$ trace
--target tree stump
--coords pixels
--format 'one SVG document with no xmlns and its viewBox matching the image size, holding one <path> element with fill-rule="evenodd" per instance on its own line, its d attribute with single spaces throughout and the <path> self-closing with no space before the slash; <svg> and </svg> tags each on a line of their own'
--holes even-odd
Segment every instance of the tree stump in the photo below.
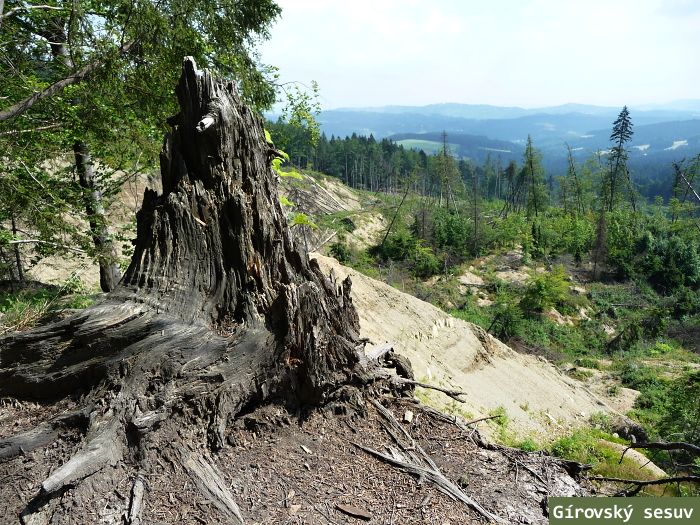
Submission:
<svg viewBox="0 0 700 525">
<path fill-rule="evenodd" d="M 145 449 L 186 450 L 188 442 L 205 440 L 213 451 L 223 446 L 225 428 L 245 407 L 275 399 L 298 406 L 323 404 L 339 388 L 363 375 L 358 338 L 358 318 L 350 299 L 350 282 L 332 283 L 309 257 L 295 246 L 279 201 L 277 176 L 269 166 L 275 150 L 266 142 L 261 118 L 243 105 L 232 83 L 217 80 L 186 57 L 176 92 L 181 112 L 171 120 L 161 156 L 162 195 L 147 190 L 137 218 L 137 236 L 131 264 L 116 289 L 89 308 L 56 323 L 0 339 L 0 396 L 47 401 L 75 400 L 74 409 L 48 419 L 27 432 L 0 440 L 0 462 L 51 443 L 62 431 L 80 432 L 80 444 L 63 465 L 53 465 L 38 494 L 22 513 L 22 523 L 62 522 L 58 516 L 71 510 L 55 501 L 70 487 L 71 494 L 112 489 L 108 465 L 122 464 L 130 468 L 134 478 L 127 523 L 139 523 L 145 480 L 151 467 Z M 241 517 L 216 468 L 202 458 L 183 455 L 177 461 L 198 480 L 197 487 L 235 522 Z"/>
</svg>

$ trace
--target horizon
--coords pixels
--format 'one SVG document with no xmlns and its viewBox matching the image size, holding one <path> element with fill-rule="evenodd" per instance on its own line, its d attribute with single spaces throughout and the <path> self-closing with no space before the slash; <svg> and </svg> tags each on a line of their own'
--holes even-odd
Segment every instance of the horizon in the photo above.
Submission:
<svg viewBox="0 0 700 525">
<path fill-rule="evenodd" d="M 464 106 L 487 107 L 506 109 L 518 109 L 530 111 L 542 109 L 542 110 L 570 106 L 579 106 L 594 107 L 600 109 L 621 110 L 624 106 L 637 111 L 650 111 L 649 107 L 653 108 L 682 103 L 691 103 L 700 105 L 700 98 L 688 98 L 686 99 L 677 99 L 658 102 L 651 102 L 635 104 L 622 104 L 618 106 L 613 105 L 595 104 L 583 102 L 566 102 L 558 104 L 548 105 L 509 105 L 491 104 L 475 102 L 464 102 L 454 101 L 436 102 L 424 104 L 389 104 L 370 106 L 343 106 L 328 108 L 323 108 L 323 111 L 354 110 L 367 110 L 387 108 L 409 107 L 422 108 L 433 106 L 440 106 L 453 105 Z"/>
<path fill-rule="evenodd" d="M 700 85 L 700 72 L 693 66 L 700 47 L 700 3 L 689 0 L 621 0 L 613 4 L 604 0 L 592 0 L 584 4 L 545 0 L 496 0 L 488 4 L 443 0 L 429 4 L 415 0 L 359 0 L 352 10 L 342 4 L 320 0 L 277 0 L 284 12 L 270 30 L 271 38 L 258 47 L 261 61 L 279 68 L 279 83 L 298 83 L 304 85 L 315 79 L 320 85 L 320 102 L 323 110 L 391 106 L 419 106 L 450 103 L 484 105 L 530 109 L 576 104 L 610 107 L 643 107 L 699 98 L 694 86 Z"/>
</svg>

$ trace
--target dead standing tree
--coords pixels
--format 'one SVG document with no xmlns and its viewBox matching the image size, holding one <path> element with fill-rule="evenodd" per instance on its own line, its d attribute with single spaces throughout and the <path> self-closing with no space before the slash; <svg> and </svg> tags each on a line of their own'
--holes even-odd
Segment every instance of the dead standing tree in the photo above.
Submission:
<svg viewBox="0 0 700 525">
<path fill-rule="evenodd" d="M 62 321 L 0 339 L 0 396 L 55 401 L 70 397 L 78 402 L 75 410 L 49 420 L 24 433 L 0 441 L 0 462 L 51 443 L 60 432 L 77 429 L 82 437 L 76 452 L 62 465 L 54 465 L 22 517 L 23 523 L 46 523 L 71 508 L 56 502 L 69 494 L 77 502 L 92 502 L 95 492 L 112 490 L 115 473 L 105 465 L 124 465 L 134 480 L 129 520 L 137 524 L 150 464 L 146 450 L 184 450 L 186 441 L 206 440 L 213 450 L 223 446 L 225 428 L 246 405 L 275 398 L 296 404 L 319 404 L 330 399 L 338 388 L 364 376 L 358 351 L 358 319 L 349 297 L 350 282 L 332 283 L 308 257 L 294 246 L 278 197 L 276 176 L 269 165 L 273 152 L 265 140 L 261 119 L 241 103 L 232 83 L 217 81 L 187 58 L 176 91 L 181 110 L 171 121 L 172 132 L 167 135 L 161 157 L 162 195 L 147 189 L 138 221 L 133 260 L 118 287 L 93 306 Z M 198 476 L 200 489 L 235 519 L 237 511 L 215 468 L 201 458 L 183 458 L 180 467 Z"/>
</svg>

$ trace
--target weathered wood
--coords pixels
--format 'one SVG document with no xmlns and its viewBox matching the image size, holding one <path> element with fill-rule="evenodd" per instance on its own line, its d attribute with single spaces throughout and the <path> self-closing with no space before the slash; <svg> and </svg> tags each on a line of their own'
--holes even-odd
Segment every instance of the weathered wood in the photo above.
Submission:
<svg viewBox="0 0 700 525">
<path fill-rule="evenodd" d="M 229 522 L 233 522 L 243 525 L 244 521 L 241 512 L 232 495 L 228 489 L 222 475 L 219 471 L 211 462 L 206 460 L 201 454 L 186 454 L 182 464 L 190 475 L 195 484 L 202 494 L 212 501 L 217 508 L 226 518 Z"/>
<path fill-rule="evenodd" d="M 0 462 L 1 462 L 24 453 L 28 453 L 37 448 L 45 446 L 53 442 L 58 435 L 58 430 L 52 425 L 48 423 L 42 423 L 27 431 L 7 438 L 0 439 Z"/>
<path fill-rule="evenodd" d="M 135 479 L 132 487 L 129 510 L 127 521 L 127 525 L 139 525 L 143 524 L 141 516 L 143 511 L 143 500 L 146 489 L 146 485 L 144 477 L 142 473 L 138 473 Z"/>
<path fill-rule="evenodd" d="M 427 389 L 435 390 L 441 392 L 445 394 L 449 397 L 457 401 L 461 402 L 465 402 L 460 396 L 466 395 L 466 393 L 458 390 L 448 389 L 434 385 L 429 384 L 411 379 L 408 379 L 400 377 L 396 377 L 391 380 L 399 385 L 407 385 L 416 386 Z"/>
<path fill-rule="evenodd" d="M 85 445 L 67 462 L 51 473 L 49 477 L 41 483 L 41 491 L 46 494 L 51 494 L 69 485 L 88 477 L 108 465 L 114 465 L 122 459 L 122 448 L 117 439 L 117 422 L 109 422 L 107 427 L 98 431 L 94 435 L 88 435 Z"/>
<path fill-rule="evenodd" d="M 113 490 L 107 465 L 116 464 L 148 477 L 147 450 L 162 450 L 175 441 L 199 439 L 201 429 L 206 429 L 206 445 L 215 450 L 224 447 L 226 428 L 244 407 L 275 397 L 293 405 L 320 405 L 351 385 L 361 386 L 367 375 L 360 362 L 359 321 L 350 297 L 350 279 L 340 283 L 328 279 L 294 242 L 279 201 L 277 176 L 269 165 L 276 152 L 265 140 L 261 117 L 242 104 L 233 82 L 217 80 L 187 57 L 176 92 L 181 112 L 170 120 L 172 131 L 167 135 L 161 156 L 162 194 L 147 189 L 137 219 L 137 233 L 133 258 L 121 282 L 96 304 L 59 322 L 0 338 L 0 396 L 54 400 L 72 396 L 92 423 L 78 452 L 62 466 L 55 466 L 22 516 L 26 523 L 71 507 L 55 501 L 67 486 L 79 486 L 87 476 L 93 489 Z M 226 515 L 243 520 L 213 462 L 190 457 L 179 459 L 181 465 Z M 4 448 L 17 451 L 21 441 L 44 444 L 55 436 L 47 426 L 33 434 L 19 437 Z M 125 517 L 136 521 L 146 500 L 138 478 Z"/>
<path fill-rule="evenodd" d="M 48 421 L 43 422 L 28 430 L 17 434 L 0 439 L 0 463 L 22 454 L 27 454 L 38 448 L 44 447 L 54 442 L 58 436 L 60 431 L 69 428 L 77 428 L 84 431 L 87 424 L 86 410 L 79 410 L 79 411 L 62 414 Z"/>
<path fill-rule="evenodd" d="M 644 442 L 640 443 L 631 443 L 626 447 L 636 449 L 642 448 L 642 449 L 671 451 L 676 450 L 681 450 L 696 455 L 700 456 L 700 446 L 686 442 Z"/>
<path fill-rule="evenodd" d="M 627 484 L 633 487 L 622 490 L 615 494 L 617 496 L 636 496 L 644 487 L 657 485 L 661 485 L 673 483 L 694 483 L 700 485 L 700 476 L 694 475 L 686 475 L 684 476 L 679 476 L 664 478 L 649 480 L 639 480 L 600 476 L 591 476 L 587 479 L 595 481 L 602 481 Z"/>
</svg>

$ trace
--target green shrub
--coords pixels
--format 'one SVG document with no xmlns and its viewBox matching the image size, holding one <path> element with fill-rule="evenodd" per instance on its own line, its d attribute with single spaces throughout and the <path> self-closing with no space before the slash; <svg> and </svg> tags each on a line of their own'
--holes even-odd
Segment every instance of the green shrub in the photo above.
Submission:
<svg viewBox="0 0 700 525">
<path fill-rule="evenodd" d="M 533 277 L 528 284 L 522 299 L 519 306 L 526 312 L 542 312 L 556 305 L 564 300 L 568 294 L 568 283 L 565 269 L 562 264 L 553 267 L 551 271 L 543 274 L 538 274 Z"/>
<path fill-rule="evenodd" d="M 674 295 L 673 300 L 672 314 L 675 319 L 682 319 L 682 318 L 695 315 L 700 314 L 700 293 L 687 287 L 683 286 L 678 289 Z"/>
<path fill-rule="evenodd" d="M 648 231 L 645 236 L 642 250 L 647 253 L 642 261 L 641 270 L 655 288 L 666 293 L 684 286 L 693 287 L 700 283 L 700 256 L 696 243 L 686 241 L 675 235 L 667 238 L 661 237 L 655 237 Z"/>
<path fill-rule="evenodd" d="M 520 441 L 515 443 L 515 448 L 528 452 L 534 452 L 540 450 L 541 447 L 539 445 L 534 439 L 528 437 Z"/>
<path fill-rule="evenodd" d="M 414 249 L 412 256 L 413 268 L 413 272 L 415 276 L 424 279 L 432 276 L 440 272 L 441 268 L 440 262 L 433 252 L 432 249 L 421 244 L 417 244 Z"/>
<path fill-rule="evenodd" d="M 599 362 L 595 359 L 587 357 L 580 357 L 575 360 L 575 364 L 580 367 L 594 369 L 600 369 Z"/>
<path fill-rule="evenodd" d="M 506 297 L 498 301 L 494 306 L 493 310 L 495 315 L 489 329 L 492 334 L 498 338 L 505 341 L 520 334 L 523 318 L 522 311 L 515 302 Z"/>
<path fill-rule="evenodd" d="M 49 316 L 66 309 L 82 309 L 92 304 L 93 298 L 88 294 L 84 293 L 84 287 L 78 279 L 70 278 L 61 286 L 53 286 L 43 285 L 39 287 L 26 288 L 16 292 L 10 292 L 0 293 L 0 335 L 17 330 L 23 330 L 33 326 Z"/>
<path fill-rule="evenodd" d="M 339 241 L 330 245 L 329 249 L 329 253 L 336 259 L 343 264 L 347 264 L 351 258 L 351 249 L 343 242 Z"/>
</svg>

